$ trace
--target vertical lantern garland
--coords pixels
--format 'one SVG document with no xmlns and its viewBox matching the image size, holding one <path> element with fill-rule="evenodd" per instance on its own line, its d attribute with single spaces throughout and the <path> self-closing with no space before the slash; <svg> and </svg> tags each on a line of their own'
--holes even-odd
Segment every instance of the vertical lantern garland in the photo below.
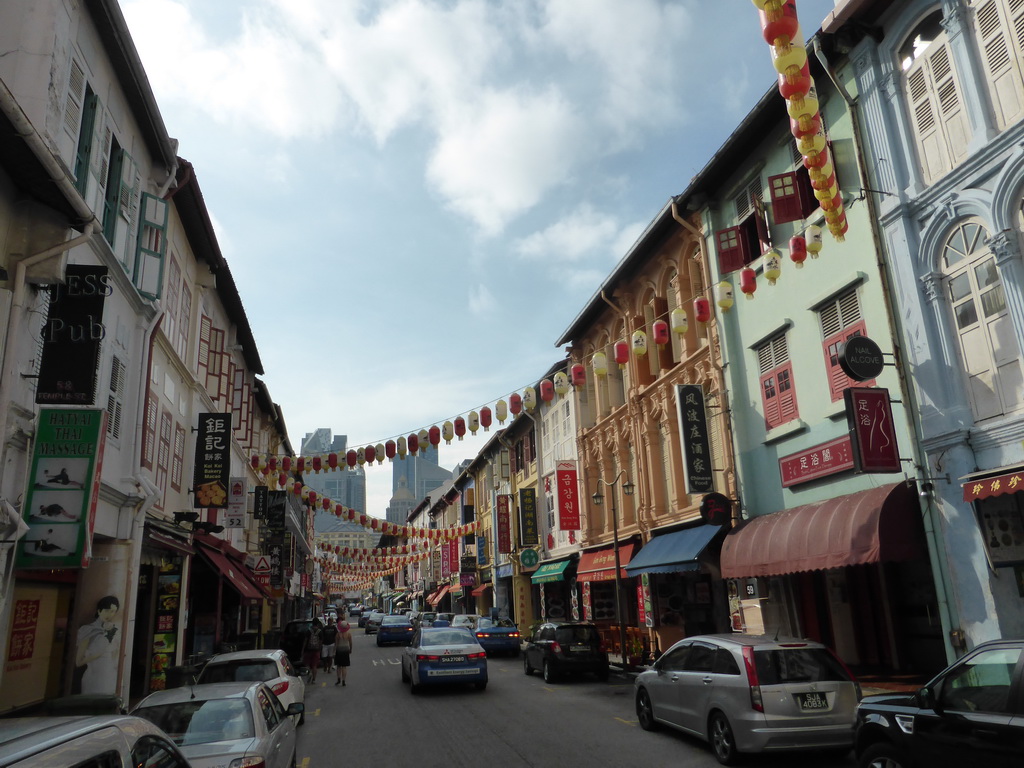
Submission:
<svg viewBox="0 0 1024 768">
<path fill-rule="evenodd" d="M 827 143 L 821 124 L 818 100 L 813 80 L 809 72 L 806 49 L 798 19 L 795 0 L 751 0 L 758 10 L 763 37 L 771 48 L 772 63 L 778 74 L 780 93 L 787 102 L 791 131 L 796 140 L 811 181 L 815 196 L 824 212 L 829 231 L 837 242 L 843 241 L 848 226 Z M 818 252 L 808 247 L 808 251 L 814 258 Z"/>
</svg>

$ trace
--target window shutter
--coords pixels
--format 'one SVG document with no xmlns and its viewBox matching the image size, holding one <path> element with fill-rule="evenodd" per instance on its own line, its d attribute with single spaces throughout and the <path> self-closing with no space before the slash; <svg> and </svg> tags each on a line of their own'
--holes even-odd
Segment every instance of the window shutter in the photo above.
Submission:
<svg viewBox="0 0 1024 768">
<path fill-rule="evenodd" d="M 796 171 L 797 185 L 797 196 L 799 201 L 800 219 L 804 219 L 810 216 L 819 208 L 820 204 L 814 195 L 814 191 L 808 170 L 802 167 Z"/>
<path fill-rule="evenodd" d="M 200 325 L 198 360 L 197 364 L 200 374 L 207 372 L 209 368 L 210 345 L 212 330 L 212 321 L 210 317 L 202 315 Z"/>
<path fill-rule="evenodd" d="M 156 392 L 150 389 L 147 394 L 144 430 L 143 437 L 142 466 L 151 470 L 153 466 L 156 437 L 158 406 Z"/>
<path fill-rule="evenodd" d="M 170 466 L 172 431 L 173 426 L 170 413 L 165 409 L 161 412 L 157 461 L 156 484 L 162 492 L 161 499 L 165 497 Z"/>
<path fill-rule="evenodd" d="M 166 246 L 166 231 L 168 216 L 168 203 L 164 200 L 147 193 L 142 195 L 142 218 L 135 258 L 135 285 L 143 296 L 152 299 L 157 299 L 161 297 L 163 278 L 163 263 Z M 172 309 L 169 304 L 167 312 L 171 313 Z M 176 293 L 177 285 L 171 289 Z"/>
<path fill-rule="evenodd" d="M 68 88 L 65 99 L 64 116 L 64 129 L 72 140 L 77 141 L 79 140 L 85 102 L 87 83 L 84 70 L 77 60 L 71 59 Z"/>
<path fill-rule="evenodd" d="M 191 307 L 192 302 L 191 291 L 183 281 L 182 288 L 178 326 L 178 338 L 175 344 L 175 348 L 180 358 L 184 361 L 188 353 L 188 343 L 190 331 Z"/>
<path fill-rule="evenodd" d="M 792 364 L 788 363 L 776 371 L 779 405 L 779 424 L 784 424 L 798 417 L 798 411 L 793 382 Z"/>
<path fill-rule="evenodd" d="M 740 225 L 715 232 L 719 263 L 719 271 L 722 276 L 739 269 L 748 261 L 746 252 L 747 248 L 745 236 Z"/>
<path fill-rule="evenodd" d="M 93 141 L 89 153 L 90 160 L 89 169 L 89 178 L 86 184 L 86 201 L 92 211 L 102 220 L 105 205 L 106 189 L 108 177 L 110 154 L 112 143 L 112 134 L 107 113 L 101 102 L 97 97 L 95 109 L 95 120 L 93 130 Z"/>
<path fill-rule="evenodd" d="M 117 440 L 120 436 L 123 402 L 123 395 L 126 384 L 125 380 L 126 368 L 123 362 L 115 355 L 112 359 L 107 408 L 108 419 L 107 428 L 107 434 L 113 439 Z"/>
<path fill-rule="evenodd" d="M 112 245 L 114 251 L 127 273 L 138 287 L 138 276 L 134 272 L 137 266 L 139 205 L 141 190 L 141 176 L 137 165 L 129 154 L 122 149 L 117 204 L 118 214 L 114 238 Z M 159 270 L 156 279 L 159 281 Z"/>
<path fill-rule="evenodd" d="M 781 423 L 777 382 L 774 371 L 761 375 L 760 382 L 766 427 L 770 429 Z"/>
<path fill-rule="evenodd" d="M 176 491 L 180 491 L 183 472 L 184 453 L 185 443 L 185 428 L 176 424 L 173 451 L 171 474 L 171 487 Z"/>
<path fill-rule="evenodd" d="M 213 327 L 210 334 L 209 350 L 205 386 L 212 399 L 216 400 L 220 394 L 220 383 L 222 368 L 224 360 L 221 352 L 223 348 L 224 331 Z"/>
<path fill-rule="evenodd" d="M 797 172 L 790 172 L 769 177 L 768 182 L 774 222 L 780 224 L 799 220 L 803 218 L 798 189 Z"/>
<path fill-rule="evenodd" d="M 1018 122 L 1022 114 L 1024 101 L 1021 62 L 1024 57 L 1024 3 L 1017 0 L 1002 3 L 995 0 L 986 0 L 978 4 L 974 20 L 982 61 L 987 73 L 987 81 L 995 108 L 998 129 L 1002 130 Z"/>
<path fill-rule="evenodd" d="M 531 463 L 533 456 L 532 450 L 533 448 L 532 441 L 529 434 L 524 440 L 524 465 L 523 470 L 525 471 L 527 466 Z"/>
</svg>

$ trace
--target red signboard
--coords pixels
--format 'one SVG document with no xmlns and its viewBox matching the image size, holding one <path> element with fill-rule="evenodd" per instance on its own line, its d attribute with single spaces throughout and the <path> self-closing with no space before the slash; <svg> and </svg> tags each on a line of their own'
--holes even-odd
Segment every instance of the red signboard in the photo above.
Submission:
<svg viewBox="0 0 1024 768">
<path fill-rule="evenodd" d="M 963 484 L 964 502 L 971 502 L 978 499 L 983 499 L 1008 493 L 1015 493 L 1024 489 L 1024 472 L 1020 471 L 1013 473 L 1005 474 L 969 481 Z"/>
<path fill-rule="evenodd" d="M 459 547 L 459 539 L 452 539 L 447 542 L 447 546 L 449 551 L 449 561 L 452 573 L 456 572 L 460 570 Z"/>
<path fill-rule="evenodd" d="M 892 473 L 902 471 L 888 390 L 884 388 L 852 387 L 845 390 L 847 417 L 853 440 L 854 454 L 857 472 Z"/>
<path fill-rule="evenodd" d="M 39 618 L 40 606 L 40 600 L 16 600 L 11 622 L 11 628 L 10 643 L 8 653 L 8 662 L 21 661 L 32 658 L 35 644 L 35 637 Z"/>
<path fill-rule="evenodd" d="M 497 552 L 500 554 L 507 554 L 511 552 L 511 528 L 510 497 L 507 495 L 497 495 Z"/>
<path fill-rule="evenodd" d="M 791 454 L 779 460 L 782 487 L 787 487 L 818 479 L 822 477 L 853 469 L 855 465 L 851 438 L 847 435 L 797 453 Z"/>
<path fill-rule="evenodd" d="M 441 561 L 441 577 L 442 579 L 450 575 L 452 571 L 451 556 L 451 551 L 447 543 L 442 543 L 440 547 Z"/>
<path fill-rule="evenodd" d="M 578 495 L 577 472 L 574 462 L 559 462 L 556 466 L 556 486 L 558 510 L 558 526 L 561 531 L 576 531 L 581 530 L 581 521 Z"/>
</svg>

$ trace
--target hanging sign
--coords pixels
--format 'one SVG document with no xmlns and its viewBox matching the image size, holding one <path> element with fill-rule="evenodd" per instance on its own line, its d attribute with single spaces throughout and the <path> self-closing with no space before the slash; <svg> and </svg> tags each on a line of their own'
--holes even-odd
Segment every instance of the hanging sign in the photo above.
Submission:
<svg viewBox="0 0 1024 768">
<path fill-rule="evenodd" d="M 449 576 L 452 572 L 452 563 L 450 557 L 451 551 L 446 542 L 441 545 L 441 578 L 443 579 Z"/>
<path fill-rule="evenodd" d="M 687 492 L 692 495 L 704 494 L 714 490 L 714 480 L 712 470 L 712 462 L 703 390 L 699 385 L 676 385 L 680 435 L 684 454 L 683 466 L 687 487 Z"/>
<path fill-rule="evenodd" d="M 228 490 L 230 463 L 231 413 L 200 413 L 197 433 L 193 485 L 193 506 L 200 508 L 226 508 L 228 504 Z"/>
<path fill-rule="evenodd" d="M 266 524 L 269 532 L 283 534 L 286 528 L 287 491 L 269 491 L 266 515 Z"/>
<path fill-rule="evenodd" d="M 242 477 L 231 477 L 229 483 L 229 493 L 225 527 L 241 529 L 245 527 L 245 518 L 247 491 L 246 479 Z"/>
<path fill-rule="evenodd" d="M 32 459 L 31 478 L 23 509 L 23 519 L 30 529 L 18 543 L 17 567 L 55 569 L 88 566 L 92 550 L 92 539 L 106 431 L 106 412 L 98 409 L 60 409 L 42 408 L 40 413 Z"/>
<path fill-rule="evenodd" d="M 869 473 L 893 473 L 902 471 L 888 390 L 884 388 L 851 387 L 844 390 L 847 418 L 853 443 L 853 454 L 856 472 Z"/>
<path fill-rule="evenodd" d="M 508 554 L 511 550 L 511 529 L 510 496 L 503 494 L 497 495 L 497 552 L 500 554 Z"/>
<path fill-rule="evenodd" d="M 269 487 L 262 485 L 257 485 L 254 490 L 254 508 L 253 506 L 254 518 L 257 520 L 265 520 L 267 515 L 267 511 L 269 499 Z"/>
<path fill-rule="evenodd" d="M 574 462 L 557 462 L 556 467 L 556 489 L 558 512 L 558 528 L 564 531 L 568 530 L 575 531 L 581 530 L 581 520 L 578 495 L 577 470 Z"/>
<path fill-rule="evenodd" d="M 519 529 L 520 546 L 525 547 L 537 546 L 540 542 L 537 517 L 536 494 L 536 488 L 523 488 L 519 492 L 520 531 Z"/>
<path fill-rule="evenodd" d="M 883 372 L 884 366 L 883 353 L 877 344 L 869 337 L 857 335 L 850 338 L 839 346 L 837 351 L 839 364 L 844 373 L 849 377 L 857 381 L 868 381 L 876 378 Z"/>
<path fill-rule="evenodd" d="M 482 566 L 487 565 L 488 561 L 487 548 L 487 541 L 485 535 L 478 535 L 476 539 L 477 545 L 477 565 Z"/>
</svg>

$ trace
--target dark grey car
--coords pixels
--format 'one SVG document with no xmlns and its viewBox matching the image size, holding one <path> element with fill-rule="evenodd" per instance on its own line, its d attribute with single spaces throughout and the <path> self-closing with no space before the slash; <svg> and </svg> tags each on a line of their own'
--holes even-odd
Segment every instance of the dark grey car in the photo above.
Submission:
<svg viewBox="0 0 1024 768">
<path fill-rule="evenodd" d="M 545 622 L 533 627 L 523 652 L 525 674 L 530 675 L 536 670 L 541 672 L 545 681 L 551 683 L 568 674 L 592 673 L 605 682 L 609 677 L 608 655 L 603 647 L 599 633 L 595 625 L 588 622 Z"/>
</svg>

